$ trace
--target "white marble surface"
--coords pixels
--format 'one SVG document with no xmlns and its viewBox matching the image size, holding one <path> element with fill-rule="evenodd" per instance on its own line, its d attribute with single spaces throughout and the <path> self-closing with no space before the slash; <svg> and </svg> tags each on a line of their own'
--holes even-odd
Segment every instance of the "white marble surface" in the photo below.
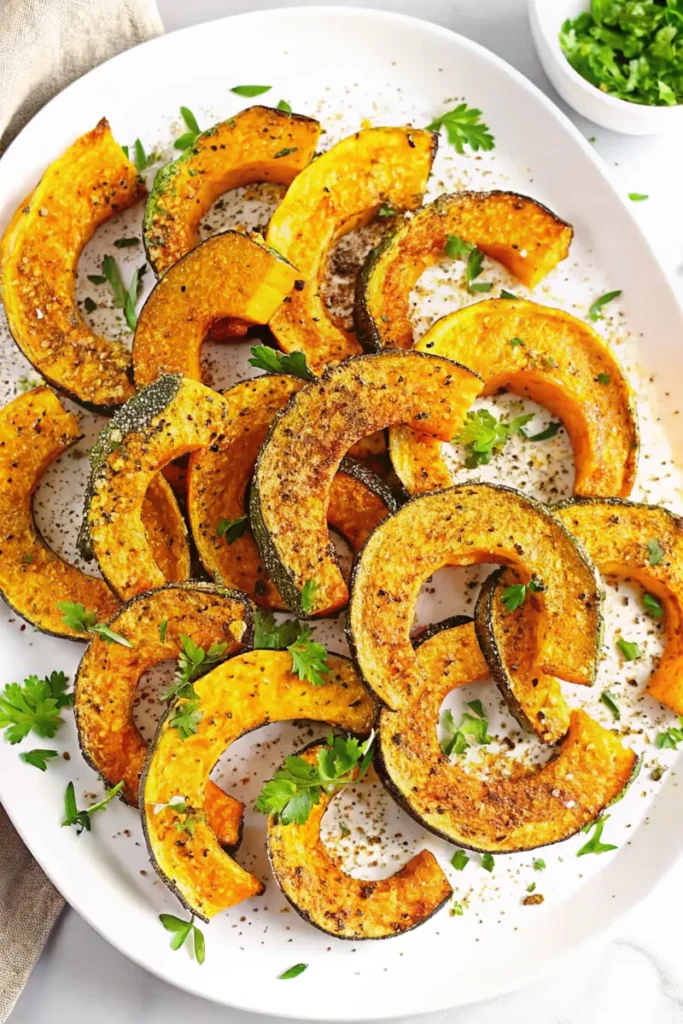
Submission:
<svg viewBox="0 0 683 1024">
<path fill-rule="evenodd" d="M 656 889 L 647 902 L 622 921 L 609 945 L 604 942 L 571 958 L 547 981 L 490 1003 L 440 1016 L 434 1020 L 464 1024 L 621 1024 L 683 1024 L 683 964 L 680 935 L 683 924 L 683 862 L 675 873 Z M 113 950 L 71 910 L 66 910 L 12 1015 L 11 1024 L 189 1024 L 245 1024 L 258 1018 L 211 1005 L 157 980 Z M 633 207 L 683 301 L 683 198 L 680 187 L 683 162 L 683 137 L 635 138 L 620 137 L 573 116 L 584 135 L 595 138 L 595 145 L 621 191 L 650 194 L 649 200 Z M 481 42 L 508 60 L 552 96 L 553 92 L 536 58 L 526 21 L 525 0 L 390 0 L 362 5 L 410 13 L 451 28 Z M 287 6 L 274 0 L 157 0 L 168 32 L 194 23 L 257 8 Z M 453 987 L 457 992 L 457 962 L 453 963 Z M 107 4 L 97 0 L 102 17 Z M 230 964 L 226 962 L 226 985 L 229 981 Z M 286 988 L 283 992 L 283 1009 L 286 1013 Z"/>
</svg>

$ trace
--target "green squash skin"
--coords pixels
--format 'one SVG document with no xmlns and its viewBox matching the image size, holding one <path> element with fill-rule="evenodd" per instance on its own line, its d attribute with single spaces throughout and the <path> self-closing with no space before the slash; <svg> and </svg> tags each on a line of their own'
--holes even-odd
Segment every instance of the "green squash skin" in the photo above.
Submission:
<svg viewBox="0 0 683 1024">
<path fill-rule="evenodd" d="M 369 252 L 358 273 L 355 286 L 353 313 L 354 328 L 357 339 L 367 353 L 380 352 L 384 349 L 382 337 L 377 325 L 368 308 L 366 295 L 370 280 L 381 256 L 391 245 L 395 232 L 393 232 Z"/>
</svg>

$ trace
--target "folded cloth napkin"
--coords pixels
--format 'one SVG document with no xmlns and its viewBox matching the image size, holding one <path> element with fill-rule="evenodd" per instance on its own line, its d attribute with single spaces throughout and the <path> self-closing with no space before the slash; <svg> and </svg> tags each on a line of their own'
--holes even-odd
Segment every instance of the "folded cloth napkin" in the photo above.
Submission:
<svg viewBox="0 0 683 1024">
<path fill-rule="evenodd" d="M 0 0 L 0 64 L 3 86 L 0 92 L 0 154 L 35 113 L 53 96 L 92 67 L 137 44 L 164 32 L 154 0 L 11 0 L 3 7 Z M 30 855 L 0 806 L 0 1024 L 6 1021 L 38 957 L 63 904 L 62 898 Z"/>
</svg>

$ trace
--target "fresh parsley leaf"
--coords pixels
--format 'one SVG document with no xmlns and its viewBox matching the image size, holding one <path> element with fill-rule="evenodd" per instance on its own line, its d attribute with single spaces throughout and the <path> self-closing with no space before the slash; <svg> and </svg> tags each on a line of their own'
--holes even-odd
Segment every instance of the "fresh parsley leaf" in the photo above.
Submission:
<svg viewBox="0 0 683 1024">
<path fill-rule="evenodd" d="M 533 893 L 537 887 L 536 882 L 532 882 L 527 885 L 526 890 L 529 893 Z"/>
<path fill-rule="evenodd" d="M 292 154 L 293 153 L 298 151 L 298 147 L 285 147 L 276 153 L 273 158 L 276 159 L 282 158 Z"/>
<path fill-rule="evenodd" d="M 519 431 L 526 440 L 534 442 L 547 440 L 555 436 L 561 428 L 562 424 L 557 421 L 551 421 L 546 428 L 536 434 L 530 435 L 523 430 Z"/>
<path fill-rule="evenodd" d="M 661 563 L 664 556 L 664 551 L 658 539 L 655 538 L 648 541 L 647 540 L 648 558 L 649 565 L 656 566 Z"/>
<path fill-rule="evenodd" d="M 374 732 L 362 745 L 355 736 L 345 736 L 329 733 L 324 747 L 319 750 L 314 764 L 299 756 L 290 756 L 285 759 L 285 764 L 262 789 L 255 805 L 257 811 L 274 817 L 283 824 L 303 824 L 307 821 L 312 808 L 319 803 L 322 792 L 331 794 L 341 787 L 360 781 L 367 773 L 372 762 L 375 749 Z"/>
<path fill-rule="evenodd" d="M 107 277 L 103 275 L 87 275 L 87 280 L 96 285 L 103 284 L 107 282 Z"/>
<path fill-rule="evenodd" d="M 197 733 L 198 729 L 198 725 L 202 718 L 203 714 L 199 707 L 199 698 L 191 698 L 193 699 L 181 700 L 176 706 L 169 721 L 169 726 L 178 730 L 181 740 L 184 741 L 192 735 Z"/>
<path fill-rule="evenodd" d="M 468 747 L 478 745 L 487 745 L 492 741 L 488 731 L 488 720 L 481 701 L 476 700 L 466 704 L 470 710 L 463 713 L 460 724 L 456 724 L 453 714 L 450 710 L 446 710 L 441 717 L 441 727 L 446 735 L 440 744 L 443 753 L 447 757 L 464 753 Z"/>
<path fill-rule="evenodd" d="M 305 353 L 298 351 L 283 353 L 266 346 L 254 346 L 250 348 L 251 357 L 248 361 L 250 365 L 270 373 L 283 373 L 295 376 L 305 380 L 314 380 L 315 376 L 307 366 Z"/>
<path fill-rule="evenodd" d="M 546 862 L 542 858 L 538 858 L 533 860 L 533 866 L 534 870 L 539 871 L 545 870 L 546 866 Z"/>
<path fill-rule="evenodd" d="M 593 835 L 588 841 L 577 853 L 577 857 L 592 853 L 599 854 L 611 851 L 617 849 L 616 845 L 602 843 L 601 839 L 605 823 L 608 819 L 609 815 L 600 818 L 595 822 L 590 824 L 587 831 L 594 827 L 595 830 Z"/>
<path fill-rule="evenodd" d="M 117 248 L 126 248 L 139 245 L 141 241 L 135 237 L 122 237 L 124 238 L 116 239 L 113 244 Z"/>
<path fill-rule="evenodd" d="M 658 619 L 662 618 L 663 614 L 663 608 L 659 600 L 653 595 L 649 593 L 645 593 L 643 596 L 643 606 L 646 611 L 655 618 Z"/>
<path fill-rule="evenodd" d="M 254 615 L 254 636 L 253 645 L 254 649 L 284 649 L 295 642 L 299 634 L 301 627 L 297 620 L 289 619 L 276 625 L 273 614 L 268 612 L 256 611 Z"/>
<path fill-rule="evenodd" d="M 200 965 L 205 962 L 205 942 L 204 935 L 194 922 L 194 915 L 187 921 L 170 914 L 160 914 L 159 919 L 166 930 L 172 933 L 171 948 L 175 951 L 182 947 L 192 933 L 195 958 Z"/>
<path fill-rule="evenodd" d="M 279 980 L 289 980 L 297 977 L 307 969 L 309 964 L 299 963 L 284 971 L 281 975 L 277 976 Z"/>
<path fill-rule="evenodd" d="M 96 812 L 105 810 L 109 803 L 122 789 L 124 784 L 123 780 L 107 791 L 103 799 L 91 805 L 87 808 L 79 811 L 77 807 L 73 782 L 68 783 L 65 794 L 65 818 L 61 823 L 62 827 L 69 826 L 75 827 L 79 836 L 84 831 L 91 831 L 91 815 Z"/>
<path fill-rule="evenodd" d="M 216 531 L 218 537 L 224 537 L 228 545 L 232 545 L 234 542 L 245 534 L 249 525 L 249 521 L 247 515 L 234 520 L 230 520 L 223 518 L 219 521 Z"/>
<path fill-rule="evenodd" d="M 162 700 L 171 701 L 179 698 L 192 699 L 198 699 L 192 683 L 206 673 L 224 658 L 227 647 L 227 642 L 217 642 L 212 644 L 208 651 L 196 643 L 187 634 L 180 634 L 181 649 L 178 658 L 176 675 L 173 682 L 162 695 Z M 195 707 L 190 711 L 196 711 Z"/>
<path fill-rule="evenodd" d="M 502 289 L 499 298 L 509 300 L 516 300 L 517 296 L 506 289 Z"/>
<path fill-rule="evenodd" d="M 384 203 L 378 208 L 377 217 L 382 219 L 391 217 L 396 216 L 397 212 L 390 204 Z"/>
<path fill-rule="evenodd" d="M 449 912 L 451 916 L 464 916 L 464 909 L 461 903 L 455 900 L 453 904 L 452 904 Z"/>
<path fill-rule="evenodd" d="M 607 304 L 622 295 L 622 290 L 615 290 L 605 294 L 595 300 L 590 307 L 589 314 L 591 321 L 595 322 L 602 319 L 602 308 Z"/>
<path fill-rule="evenodd" d="M 601 695 L 600 699 L 612 713 L 616 721 L 620 720 L 621 716 L 620 709 L 616 700 L 612 693 L 608 690 L 605 690 Z"/>
<path fill-rule="evenodd" d="M 673 726 L 664 732 L 658 734 L 655 741 L 657 747 L 661 749 L 677 749 L 678 743 L 683 742 L 683 716 L 678 716 L 678 727 Z"/>
<path fill-rule="evenodd" d="M 448 234 L 445 247 L 445 254 L 452 259 L 466 259 L 475 247 L 474 245 L 454 234 Z"/>
<path fill-rule="evenodd" d="M 481 865 L 485 870 L 489 872 L 493 872 L 495 863 L 494 858 L 492 854 L 487 852 L 482 855 Z"/>
<path fill-rule="evenodd" d="M 621 637 L 617 641 L 617 646 L 624 657 L 626 661 L 632 661 L 638 659 L 641 655 L 641 651 L 639 645 L 635 642 L 630 642 Z"/>
<path fill-rule="evenodd" d="M 231 88 L 231 90 L 234 94 L 245 97 L 255 97 L 263 94 L 269 91 L 272 87 L 268 85 L 239 85 Z"/>
<path fill-rule="evenodd" d="M 188 131 L 175 140 L 174 147 L 179 150 L 183 151 L 191 147 L 200 133 L 200 129 L 197 121 L 191 110 L 184 106 L 180 106 L 180 112 L 181 116 L 188 130 Z"/>
<path fill-rule="evenodd" d="M 41 738 L 53 738 L 63 720 L 60 714 L 61 709 L 70 705 L 73 699 L 72 694 L 66 693 L 67 677 L 61 672 L 55 672 L 41 679 L 35 675 L 27 677 L 22 684 L 13 682 L 6 685 L 0 696 L 0 728 L 5 730 L 5 740 L 11 744 L 16 744 L 33 732 Z"/>
<path fill-rule="evenodd" d="M 628 197 L 631 201 L 636 202 L 640 202 L 649 199 L 649 195 L 632 192 L 628 193 Z"/>
<path fill-rule="evenodd" d="M 518 417 L 509 424 L 499 421 L 486 409 L 468 412 L 460 432 L 454 437 L 454 443 L 463 445 L 467 454 L 466 463 L 467 468 L 472 468 L 489 463 L 492 457 L 502 451 L 512 433 L 520 432 L 523 426 L 534 417 L 530 414 Z"/>
<path fill-rule="evenodd" d="M 324 685 L 327 681 L 324 677 L 330 671 L 327 659 L 327 651 L 323 644 L 312 641 L 310 629 L 303 627 L 296 639 L 287 649 L 292 654 L 292 668 L 301 680 L 305 680 L 316 686 Z"/>
<path fill-rule="evenodd" d="M 466 268 L 466 283 L 468 291 L 472 293 L 479 292 L 489 292 L 493 287 L 491 283 L 474 283 L 476 279 L 483 272 L 483 253 L 476 248 L 472 248 L 468 256 Z"/>
<path fill-rule="evenodd" d="M 286 113 L 292 113 L 292 107 L 286 100 L 282 99 L 277 103 L 277 109 Z"/>
<path fill-rule="evenodd" d="M 610 382 L 610 377 L 608 373 L 601 372 L 595 378 L 597 382 L 604 385 L 608 385 Z"/>
<path fill-rule="evenodd" d="M 502 601 L 507 611 L 512 612 L 516 610 L 524 604 L 528 591 L 539 592 L 544 588 L 536 581 L 532 579 L 528 584 L 514 584 L 507 587 L 503 592 L 502 597 Z"/>
<path fill-rule="evenodd" d="M 459 871 L 463 871 L 469 862 L 469 858 L 466 852 L 461 849 L 457 849 L 451 859 L 451 863 L 454 868 Z"/>
<path fill-rule="evenodd" d="M 525 342 L 519 337 L 514 337 L 510 339 L 509 343 L 512 347 L 525 346 Z"/>
<path fill-rule="evenodd" d="M 57 751 L 49 749 L 34 749 L 29 751 L 20 753 L 20 759 L 26 763 L 35 767 L 44 772 L 47 768 L 47 761 L 58 756 Z"/>
<path fill-rule="evenodd" d="M 315 580 L 310 579 L 305 582 L 301 592 L 301 610 L 304 615 L 310 614 L 315 606 L 315 601 L 318 585 Z"/>
<path fill-rule="evenodd" d="M 443 127 L 446 131 L 449 143 L 454 147 L 459 154 L 463 153 L 466 144 L 475 152 L 482 150 L 490 150 L 494 148 L 495 143 L 487 125 L 481 121 L 482 113 L 479 109 L 470 107 L 463 102 L 451 110 L 439 115 L 427 126 L 427 130 L 438 131 Z"/>
<path fill-rule="evenodd" d="M 168 620 L 163 620 L 159 625 L 158 630 L 161 643 L 165 643 L 168 624 Z"/>
<path fill-rule="evenodd" d="M 86 609 L 80 602 L 58 602 L 56 606 L 62 614 L 64 624 L 75 631 L 101 637 L 110 643 L 114 642 L 131 649 L 134 645 L 126 638 L 110 629 L 105 623 L 98 622 L 95 613 Z"/>
</svg>

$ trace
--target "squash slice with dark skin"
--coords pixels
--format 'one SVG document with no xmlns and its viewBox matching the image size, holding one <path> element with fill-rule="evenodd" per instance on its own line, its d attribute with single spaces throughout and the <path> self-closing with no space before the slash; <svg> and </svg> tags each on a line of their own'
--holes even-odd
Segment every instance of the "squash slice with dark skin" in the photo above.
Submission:
<svg viewBox="0 0 683 1024">
<path fill-rule="evenodd" d="M 133 349 L 135 385 L 140 389 L 155 381 L 161 372 L 178 373 L 189 379 L 201 380 L 200 348 L 213 323 L 229 317 L 250 324 L 266 324 L 284 298 L 293 287 L 298 274 L 295 268 L 275 252 L 253 239 L 235 231 L 228 231 L 211 237 L 180 259 L 157 284 L 149 296 L 138 318 Z"/>
<path fill-rule="evenodd" d="M 391 938 L 417 927 L 436 913 L 452 895 L 453 891 L 444 872 L 431 852 L 424 849 L 413 857 L 396 874 L 381 880 L 370 880 L 354 877 L 344 872 L 339 857 L 330 852 L 320 836 L 322 818 L 335 794 L 329 795 L 323 791 L 304 824 L 283 824 L 273 817 L 268 820 L 267 833 L 268 853 L 274 876 L 283 893 L 294 908 L 308 923 L 337 938 L 352 940 Z M 316 743 L 298 754 L 312 765 L 324 743 Z"/>
<path fill-rule="evenodd" d="M 437 135 L 423 130 L 393 127 L 364 129 L 339 142 L 313 162 L 298 176 L 272 218 L 267 233 L 267 242 L 297 267 L 305 285 L 302 290 L 294 292 L 276 313 L 269 325 L 284 352 L 303 350 L 311 369 L 318 374 L 327 365 L 360 353 L 362 349 L 354 334 L 335 322 L 326 306 L 321 292 L 329 250 L 341 236 L 371 221 L 384 204 L 398 210 L 412 210 L 420 205 L 437 147 Z"/>
<path fill-rule="evenodd" d="M 397 423 L 406 423 L 446 440 L 452 436 L 481 385 L 480 378 L 452 361 L 438 357 L 410 352 L 360 356 L 332 368 L 298 392 L 274 421 L 258 459 L 251 489 L 251 524 L 265 564 L 289 607 L 299 615 L 330 615 L 346 605 L 348 592 L 328 537 L 327 512 L 332 481 L 347 450 L 362 437 Z"/>
<path fill-rule="evenodd" d="M 394 710 L 417 698 L 427 679 L 409 639 L 419 592 L 427 579 L 444 566 L 498 562 L 515 567 L 525 583 L 533 580 L 544 589 L 536 594 L 541 609 L 538 640 L 538 662 L 546 671 L 572 682 L 591 684 L 596 673 L 601 623 L 601 597 L 596 570 L 577 541 L 544 505 L 519 492 L 502 486 L 474 482 L 413 499 L 377 527 L 366 543 L 352 573 L 352 592 L 347 621 L 348 638 L 364 681 L 381 701 Z"/>
<path fill-rule="evenodd" d="M 293 674 L 291 656 L 288 651 L 258 650 L 239 655 L 222 664 L 193 685 L 199 697 L 197 731 L 183 740 L 177 728 L 172 727 L 173 710 L 164 718 L 150 748 L 141 783 L 140 806 L 148 850 L 155 869 L 179 899 L 194 914 L 205 920 L 249 897 L 263 893 L 264 884 L 223 852 L 210 825 L 203 818 L 209 773 L 226 749 L 239 737 L 268 723 L 296 719 L 319 720 L 358 734 L 370 733 L 375 709 L 350 660 L 333 654 L 328 657 L 330 671 L 324 686 L 315 686 Z M 196 827 L 178 838 L 184 817 L 172 804 L 180 794 L 190 814 L 195 815 Z M 175 707 L 182 709 L 182 700 Z"/>
<path fill-rule="evenodd" d="M 371 352 L 387 348 L 411 348 L 414 342 L 409 303 L 411 292 L 427 268 L 448 258 L 447 248 L 450 236 L 455 236 L 499 262 L 529 288 L 533 288 L 568 254 L 573 232 L 572 228 L 544 206 L 528 197 L 505 191 L 465 192 L 443 195 L 404 222 L 384 245 L 370 253 L 358 278 L 354 311 L 357 335 L 365 348 Z"/>
<path fill-rule="evenodd" d="M 271 182 L 287 186 L 306 166 L 313 156 L 321 130 L 319 123 L 310 118 L 257 105 L 249 108 L 201 133 L 181 156 L 158 173 L 146 208 L 144 222 L 144 243 L 149 261 L 156 275 L 160 276 L 199 243 L 199 224 L 220 194 L 235 188 L 258 182 Z"/>
<path fill-rule="evenodd" d="M 463 754 L 449 761 L 438 744 L 436 726 L 442 701 L 453 688 L 486 679 L 489 670 L 479 647 L 472 623 L 440 632 L 419 646 L 415 655 L 427 680 L 417 701 L 406 701 L 397 711 L 381 710 L 378 734 L 380 747 L 375 762 L 378 773 L 398 802 L 425 827 L 451 842 L 480 852 L 507 853 L 528 850 L 564 840 L 591 822 L 624 791 L 637 769 L 638 759 L 632 751 L 622 745 L 616 734 L 602 727 L 581 710 L 572 712 L 569 733 L 555 755 L 545 764 L 533 765 L 481 749 L 476 763 Z"/>
<path fill-rule="evenodd" d="M 244 591 L 260 606 L 275 610 L 286 610 L 286 606 L 264 566 L 251 530 L 246 521 L 241 537 L 219 536 L 218 529 L 220 522 L 238 522 L 246 516 L 247 495 L 259 451 L 274 417 L 304 385 L 303 380 L 291 376 L 266 374 L 243 382 L 222 394 L 230 410 L 223 440 L 217 450 L 205 449 L 190 456 L 188 479 L 188 514 L 195 543 L 204 568 L 215 579 Z M 357 463 L 345 458 L 332 482 L 327 517 L 328 524 L 344 537 L 355 552 L 359 551 L 372 529 L 391 511 L 397 507 L 391 492 L 373 473 Z"/>
<path fill-rule="evenodd" d="M 471 304 L 437 321 L 415 347 L 419 350 L 461 361 L 485 380 L 481 395 L 494 395 L 503 389 L 536 401 L 562 420 L 574 448 L 575 478 L 574 493 L 589 496 L 628 495 L 633 487 L 637 465 L 638 433 L 633 393 L 618 363 L 605 341 L 586 323 L 561 310 L 522 300 L 491 299 Z M 439 443 L 401 427 L 391 433 L 390 449 L 394 466 L 405 487 L 413 494 L 449 486 L 453 481 Z"/>
<path fill-rule="evenodd" d="M 122 342 L 107 339 L 94 333 L 82 318 L 76 300 L 76 272 L 82 249 L 102 223 L 141 199 L 147 193 L 135 167 L 112 136 L 106 119 L 101 119 L 96 128 L 79 138 L 64 154 L 49 166 L 38 185 L 13 216 L 0 245 L 0 297 L 4 304 L 11 333 L 23 353 L 45 380 L 86 407 L 103 410 L 119 406 L 135 392 L 129 378 L 131 355 Z"/>
<path fill-rule="evenodd" d="M 101 776 L 109 787 L 124 781 L 122 796 L 128 803 L 137 804 L 139 779 L 146 755 L 147 745 L 134 722 L 133 713 L 138 682 L 146 672 L 165 661 L 176 660 L 182 649 L 181 638 L 185 634 L 206 651 L 215 643 L 226 643 L 225 656 L 233 655 L 251 644 L 253 632 L 251 606 L 246 596 L 212 584 L 191 581 L 183 584 L 170 584 L 135 598 L 119 610 L 109 624 L 110 628 L 134 644 L 131 648 L 93 637 L 79 666 L 74 688 L 74 707 L 81 749 L 85 759 Z M 205 812 L 222 845 L 234 848 L 240 839 L 243 805 L 209 781 Z"/>
<path fill-rule="evenodd" d="M 220 442 L 228 409 L 220 395 L 199 383 L 173 375 L 164 375 L 129 401 L 115 416 L 99 437 L 91 453 L 91 475 L 86 494 L 84 519 L 80 540 L 82 553 L 96 557 L 102 576 L 123 601 L 164 584 L 164 575 L 156 561 L 142 522 L 141 513 L 144 497 L 151 480 L 165 465 L 188 452 Z"/>
</svg>

